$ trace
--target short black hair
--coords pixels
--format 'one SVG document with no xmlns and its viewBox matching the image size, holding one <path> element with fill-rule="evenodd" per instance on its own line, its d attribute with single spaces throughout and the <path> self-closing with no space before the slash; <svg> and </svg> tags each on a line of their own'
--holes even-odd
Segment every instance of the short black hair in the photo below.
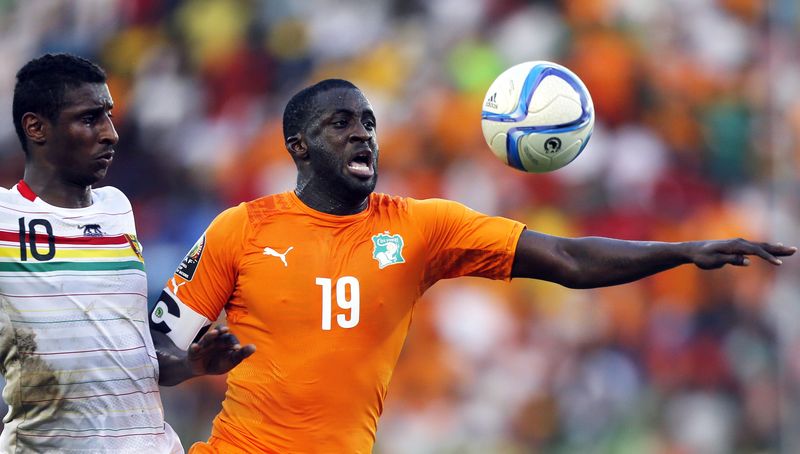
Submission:
<svg viewBox="0 0 800 454">
<path fill-rule="evenodd" d="M 315 97 L 319 94 L 333 89 L 344 88 L 359 90 L 354 84 L 346 80 L 340 79 L 326 79 L 301 90 L 292 97 L 288 102 L 284 110 L 283 119 L 283 128 L 284 138 L 286 139 L 300 132 L 306 125 L 309 120 Z"/>
<path fill-rule="evenodd" d="M 22 128 L 21 120 L 23 115 L 28 112 L 33 112 L 41 115 L 51 121 L 55 121 L 64 107 L 64 99 L 67 88 L 74 88 L 86 83 L 106 83 L 107 76 L 104 70 L 90 61 L 81 57 L 64 53 L 52 54 L 48 53 L 32 60 L 27 63 L 17 72 L 13 98 L 12 112 L 15 129 L 24 151 L 28 151 L 26 137 Z"/>
</svg>

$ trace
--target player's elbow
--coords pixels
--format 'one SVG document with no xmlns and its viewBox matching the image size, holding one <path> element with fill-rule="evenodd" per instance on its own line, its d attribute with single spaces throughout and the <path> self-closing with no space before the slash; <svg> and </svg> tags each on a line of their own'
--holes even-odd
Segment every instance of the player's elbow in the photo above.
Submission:
<svg viewBox="0 0 800 454">
<path fill-rule="evenodd" d="M 583 271 L 583 265 L 579 258 L 580 249 L 575 247 L 572 239 L 532 233 L 525 231 L 518 247 L 512 268 L 512 277 L 518 277 L 536 279 L 555 283 L 570 288 L 585 288 L 589 284 L 584 280 Z"/>
<path fill-rule="evenodd" d="M 591 288 L 594 286 L 582 276 L 579 270 L 572 268 L 566 268 L 561 271 L 561 273 L 552 281 L 567 288 L 574 289 L 584 289 Z"/>
<path fill-rule="evenodd" d="M 572 247 L 574 240 L 566 239 L 558 243 L 555 252 L 558 258 L 557 262 L 558 266 L 554 276 L 554 282 L 571 289 L 585 289 L 594 287 L 596 285 L 591 270 L 586 261 L 581 259 L 579 254 L 576 254 Z"/>
</svg>

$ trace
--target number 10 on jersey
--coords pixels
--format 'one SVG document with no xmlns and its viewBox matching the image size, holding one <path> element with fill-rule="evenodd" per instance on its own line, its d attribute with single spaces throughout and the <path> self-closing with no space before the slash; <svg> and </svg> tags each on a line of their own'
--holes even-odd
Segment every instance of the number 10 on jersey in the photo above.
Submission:
<svg viewBox="0 0 800 454">
<path fill-rule="evenodd" d="M 336 323 L 342 328 L 353 328 L 359 323 L 360 307 L 360 291 L 359 282 L 354 276 L 343 276 L 336 280 L 336 303 L 339 308 L 349 311 L 349 314 L 341 313 L 336 315 Z M 316 277 L 316 285 L 322 286 L 322 309 L 321 330 L 331 330 L 333 317 L 332 310 L 333 289 L 332 280 L 328 278 Z"/>
</svg>

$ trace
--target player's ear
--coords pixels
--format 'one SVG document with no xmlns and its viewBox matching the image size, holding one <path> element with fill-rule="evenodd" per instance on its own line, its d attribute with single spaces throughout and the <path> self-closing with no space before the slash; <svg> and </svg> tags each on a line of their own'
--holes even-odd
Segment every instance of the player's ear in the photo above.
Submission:
<svg viewBox="0 0 800 454">
<path fill-rule="evenodd" d="M 303 137 L 302 133 L 299 132 L 295 134 L 286 138 L 285 143 L 286 148 L 292 156 L 294 158 L 298 160 L 305 160 L 308 156 L 308 148 Z"/>
<path fill-rule="evenodd" d="M 47 124 L 39 115 L 31 112 L 26 112 L 21 119 L 21 125 L 24 133 L 27 139 L 39 145 L 46 143 L 46 132 Z"/>
</svg>

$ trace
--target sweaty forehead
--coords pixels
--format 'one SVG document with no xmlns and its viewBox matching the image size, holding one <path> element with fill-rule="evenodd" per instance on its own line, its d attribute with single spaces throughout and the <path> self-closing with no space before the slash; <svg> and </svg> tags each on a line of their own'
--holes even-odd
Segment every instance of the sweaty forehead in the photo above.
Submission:
<svg viewBox="0 0 800 454">
<path fill-rule="evenodd" d="M 315 117 L 328 115 L 341 110 L 347 110 L 360 113 L 366 110 L 372 110 L 372 106 L 361 91 L 357 89 L 347 88 L 336 88 L 319 93 L 314 99 L 313 110 Z"/>
<path fill-rule="evenodd" d="M 63 101 L 64 105 L 64 109 L 86 106 L 109 105 L 113 105 L 113 101 L 109 92 L 108 86 L 104 83 L 86 83 L 76 86 L 68 86 L 64 92 L 64 96 Z"/>
</svg>

